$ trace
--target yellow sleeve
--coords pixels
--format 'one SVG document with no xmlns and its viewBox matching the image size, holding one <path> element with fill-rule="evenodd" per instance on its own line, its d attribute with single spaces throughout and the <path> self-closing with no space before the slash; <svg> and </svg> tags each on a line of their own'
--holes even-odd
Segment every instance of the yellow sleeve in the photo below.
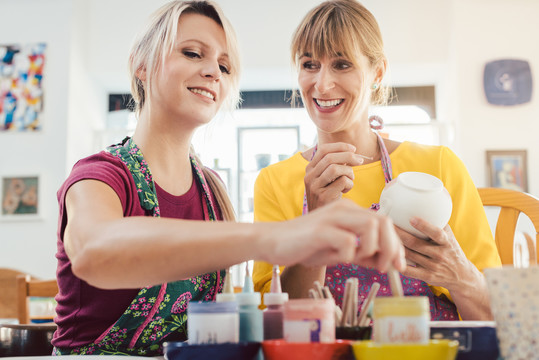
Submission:
<svg viewBox="0 0 539 360">
<path fill-rule="evenodd" d="M 254 199 L 254 221 L 259 222 L 282 221 L 286 220 L 274 192 L 274 188 L 271 183 L 269 169 L 264 167 L 259 174 L 255 182 Z M 255 261 L 253 271 L 253 276 L 254 290 L 263 294 L 270 291 L 272 275 L 272 269 L 273 265 L 262 261 Z M 285 266 L 280 267 L 282 273 Z"/>
<path fill-rule="evenodd" d="M 453 206 L 452 214 L 449 223 L 452 230 L 463 251 L 469 260 L 482 272 L 484 268 L 501 266 L 501 262 L 492 234 L 484 208 L 475 185 L 462 161 L 447 147 L 442 147 L 440 154 L 440 174 L 445 187 L 451 195 Z M 443 293 L 450 299 L 449 292 L 444 288 L 431 286 L 436 296 Z"/>
</svg>

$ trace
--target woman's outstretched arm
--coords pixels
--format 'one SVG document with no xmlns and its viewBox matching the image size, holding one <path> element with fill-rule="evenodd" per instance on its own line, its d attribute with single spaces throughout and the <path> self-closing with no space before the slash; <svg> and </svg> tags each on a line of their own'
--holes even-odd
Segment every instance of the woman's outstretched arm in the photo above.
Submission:
<svg viewBox="0 0 539 360">
<path fill-rule="evenodd" d="M 284 222 L 247 224 L 228 222 L 212 222 L 146 217 L 124 217 L 120 201 L 114 190 L 104 183 L 96 180 L 84 180 L 74 184 L 68 191 L 66 198 L 67 224 L 63 239 L 66 251 L 72 263 L 74 274 L 96 287 L 113 289 L 141 287 L 182 279 L 223 268 L 251 259 L 286 265 L 302 264 L 314 266 L 344 262 L 361 261 L 370 266 L 386 268 L 391 264 L 398 268 L 404 265 L 402 245 L 394 230 L 387 231 L 388 224 L 385 219 L 346 200 L 340 200 L 314 211 L 307 216 Z M 357 235 L 362 237 L 361 247 L 356 246 Z"/>
</svg>

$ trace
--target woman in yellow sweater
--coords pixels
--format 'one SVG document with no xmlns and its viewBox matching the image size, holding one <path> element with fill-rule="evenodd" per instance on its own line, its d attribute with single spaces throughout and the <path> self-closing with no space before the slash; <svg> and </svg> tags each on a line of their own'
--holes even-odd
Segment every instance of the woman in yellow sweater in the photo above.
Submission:
<svg viewBox="0 0 539 360">
<path fill-rule="evenodd" d="M 317 130 L 318 142 L 316 146 L 262 170 L 255 185 L 255 221 L 281 221 L 298 217 L 342 197 L 351 199 L 361 206 L 375 209 L 385 184 L 405 171 L 424 172 L 440 178 L 452 197 L 453 211 L 448 226 L 440 229 L 419 218 L 412 219 L 410 224 L 430 238 L 423 240 L 397 228 L 398 233 L 405 247 L 407 259 L 417 264 L 402 272 L 401 278 L 406 295 L 424 295 L 430 298 L 431 316 L 433 320 L 472 320 L 492 319 L 483 269 L 501 264 L 479 195 L 462 161 L 447 147 L 422 145 L 410 142 L 401 143 L 381 138 L 374 130 L 384 121 L 378 117 L 368 117 L 369 104 L 383 104 L 387 99 L 388 90 L 381 85 L 387 66 L 381 34 L 376 20 L 370 12 L 355 0 L 335 0 L 322 3 L 310 11 L 296 30 L 292 43 L 292 59 L 298 70 L 298 82 L 303 102 Z M 374 281 L 382 284 L 378 295 L 390 295 L 390 290 L 386 274 L 371 268 L 369 263 L 341 264 L 333 266 L 308 267 L 299 265 L 282 268 L 282 287 L 293 297 L 306 297 L 315 280 L 325 283 L 331 290 L 337 303 L 341 304 L 346 278 L 356 277 L 360 280 L 359 293 L 360 299 L 364 299 Z M 257 290 L 264 292 L 269 290 L 271 278 L 271 264 L 256 261 L 253 276 Z"/>
</svg>

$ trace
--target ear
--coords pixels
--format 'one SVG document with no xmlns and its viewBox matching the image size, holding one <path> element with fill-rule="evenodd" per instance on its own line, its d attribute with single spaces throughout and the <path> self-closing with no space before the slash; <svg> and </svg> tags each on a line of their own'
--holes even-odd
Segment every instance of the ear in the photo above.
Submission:
<svg viewBox="0 0 539 360">
<path fill-rule="evenodd" d="M 387 60 L 384 56 L 378 63 L 375 67 L 375 82 L 380 83 L 381 83 L 385 75 L 387 68 Z"/>
<path fill-rule="evenodd" d="M 140 67 L 135 73 L 135 75 L 139 80 L 143 82 L 146 81 L 146 71 L 145 67 Z"/>
</svg>

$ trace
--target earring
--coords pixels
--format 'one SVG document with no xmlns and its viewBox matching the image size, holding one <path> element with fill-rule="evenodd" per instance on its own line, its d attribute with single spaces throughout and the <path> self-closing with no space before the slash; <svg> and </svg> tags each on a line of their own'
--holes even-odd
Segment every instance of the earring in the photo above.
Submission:
<svg viewBox="0 0 539 360">
<path fill-rule="evenodd" d="M 373 115 L 369 117 L 369 121 L 371 129 L 376 130 L 380 130 L 383 128 L 384 122 L 382 118 L 380 116 L 376 115 Z"/>
<path fill-rule="evenodd" d="M 375 82 L 376 83 L 373 83 L 371 87 L 373 91 L 374 90 L 377 90 L 379 86 L 379 84 Z"/>
</svg>

